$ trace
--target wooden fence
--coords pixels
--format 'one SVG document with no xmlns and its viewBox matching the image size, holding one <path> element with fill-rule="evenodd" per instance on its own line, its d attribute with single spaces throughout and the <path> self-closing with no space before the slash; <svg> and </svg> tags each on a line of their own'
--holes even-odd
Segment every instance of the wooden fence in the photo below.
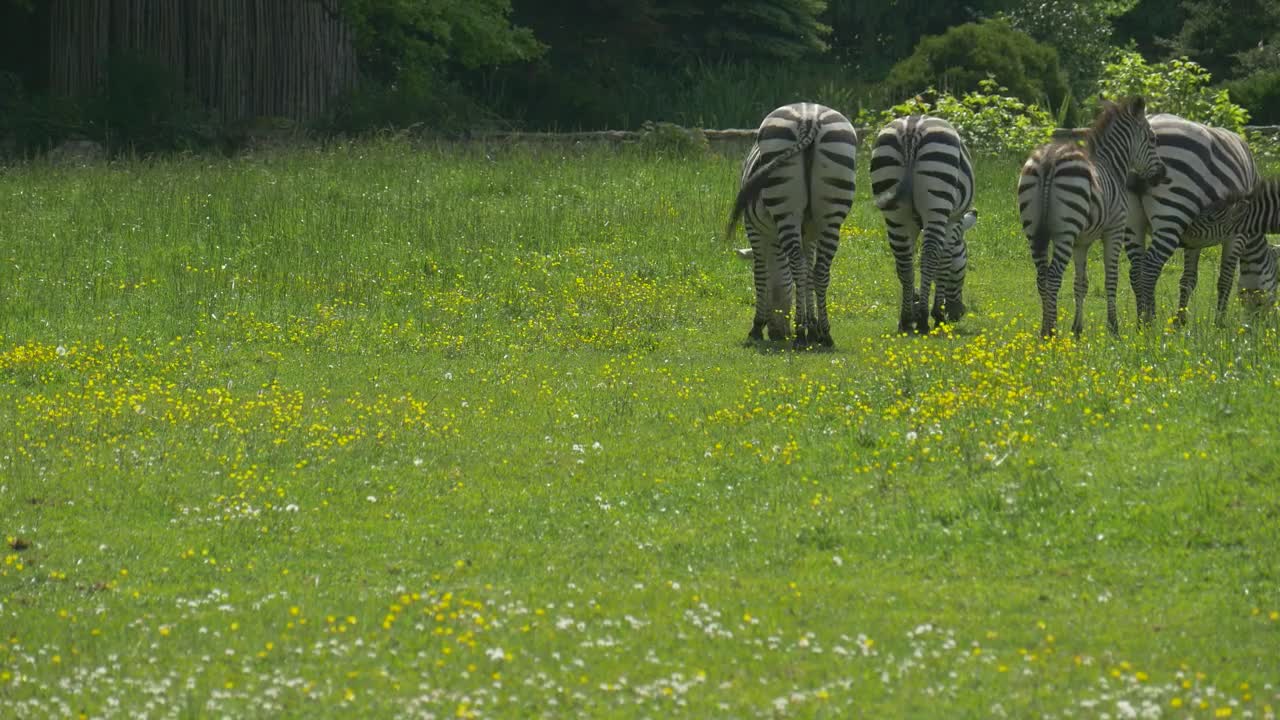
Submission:
<svg viewBox="0 0 1280 720">
<path fill-rule="evenodd" d="M 173 70 L 201 103 L 225 121 L 265 116 L 305 121 L 324 113 L 332 99 L 356 83 L 357 67 L 351 29 L 338 15 L 337 0 L 51 0 L 50 79 L 53 92 L 73 96 L 88 96 L 103 88 L 106 60 L 115 53 L 136 53 L 157 60 Z"/>
</svg>

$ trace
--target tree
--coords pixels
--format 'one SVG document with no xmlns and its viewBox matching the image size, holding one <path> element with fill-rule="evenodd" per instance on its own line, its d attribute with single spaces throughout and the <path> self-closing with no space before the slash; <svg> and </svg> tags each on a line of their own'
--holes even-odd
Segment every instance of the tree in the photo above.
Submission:
<svg viewBox="0 0 1280 720">
<path fill-rule="evenodd" d="M 1103 59 L 1113 48 L 1113 19 L 1133 9 L 1138 0 L 1046 0 L 1038 3 L 1026 3 L 1010 11 L 1006 16 L 1012 26 L 1057 50 L 1060 62 L 1076 98 L 1083 98 L 1090 93 L 1101 72 Z"/>
<path fill-rule="evenodd" d="M 1181 3 L 1187 18 L 1172 43 L 1173 54 L 1187 56 L 1201 65 L 1215 77 L 1222 79 L 1244 75 L 1239 56 L 1246 51 L 1266 46 L 1280 31 L 1280 0 L 1185 0 Z"/>
<path fill-rule="evenodd" d="M 873 75 L 878 75 L 909 54 L 922 37 L 941 34 L 951 27 L 992 17 L 1015 4 L 1014 0 L 971 0 L 967 2 L 955 2 L 951 0 L 883 0 L 879 2 L 868 2 L 864 0 L 829 0 L 827 10 L 820 18 L 833 29 L 829 41 L 833 56 Z"/>
<path fill-rule="evenodd" d="M 450 65 L 472 68 L 495 65 L 537 56 L 543 49 L 529 29 L 513 26 L 510 21 L 511 7 L 509 0 L 343 0 L 342 12 L 353 28 L 363 73 L 388 84 L 408 72 L 422 72 L 440 75 L 447 74 Z"/>
<path fill-rule="evenodd" d="M 900 97 L 921 92 L 931 86 L 958 95 L 965 91 L 978 90 L 982 81 L 990 77 L 1022 101 L 1058 108 L 1067 96 L 1066 78 L 1060 70 L 1056 51 L 1013 28 L 1003 19 L 957 26 L 940 35 L 923 38 L 910 56 L 893 67 L 884 84 Z"/>
</svg>

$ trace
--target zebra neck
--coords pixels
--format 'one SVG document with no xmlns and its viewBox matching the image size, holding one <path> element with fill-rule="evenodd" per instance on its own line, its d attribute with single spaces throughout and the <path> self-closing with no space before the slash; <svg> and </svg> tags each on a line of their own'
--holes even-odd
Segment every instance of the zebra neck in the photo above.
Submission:
<svg viewBox="0 0 1280 720">
<path fill-rule="evenodd" d="M 1123 153 L 1109 149 L 1098 148 L 1090 157 L 1100 181 L 1104 178 L 1109 181 L 1123 185 L 1128 172 L 1127 164 L 1119 159 Z"/>
</svg>

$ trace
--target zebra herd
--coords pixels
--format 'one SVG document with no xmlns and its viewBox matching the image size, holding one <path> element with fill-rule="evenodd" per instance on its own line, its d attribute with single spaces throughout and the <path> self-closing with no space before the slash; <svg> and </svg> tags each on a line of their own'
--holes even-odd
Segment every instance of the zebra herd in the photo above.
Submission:
<svg viewBox="0 0 1280 720">
<path fill-rule="evenodd" d="M 1042 307 L 1042 336 L 1055 335 L 1058 293 L 1067 263 L 1074 260 L 1075 335 L 1082 333 L 1088 250 L 1097 238 L 1103 239 L 1108 330 L 1118 333 L 1116 302 L 1121 249 L 1127 254 L 1140 325 L 1154 320 L 1156 280 L 1173 251 L 1182 247 L 1186 260 L 1175 323 L 1184 322 L 1202 248 L 1223 245 L 1218 291 L 1218 318 L 1223 317 L 1238 266 L 1242 295 L 1256 307 L 1271 303 L 1277 287 L 1277 248 L 1266 243 L 1267 232 L 1280 232 L 1280 179 L 1262 180 L 1246 144 L 1235 134 L 1165 114 L 1146 116 L 1142 97 L 1113 102 L 1105 100 L 1083 143 L 1059 142 L 1037 147 L 1023 165 L 1017 186 L 1018 210 L 1031 253 Z M 752 258 L 756 302 L 749 341 L 788 338 L 791 307 L 795 304 L 794 346 L 833 345 L 826 305 L 831 263 L 839 244 L 839 230 L 854 202 L 857 135 L 850 121 L 836 110 L 814 103 L 798 103 L 777 108 L 764 119 L 743 165 L 740 187 L 726 232 L 731 234 L 741 217 L 752 248 L 741 253 Z M 941 117 L 914 116 L 892 120 L 875 138 L 870 169 L 874 203 L 882 213 L 902 290 L 898 331 L 928 333 L 930 315 L 937 324 L 954 322 L 964 315 L 963 288 L 967 263 L 965 232 L 975 224 L 973 163 L 958 131 Z M 918 276 L 916 270 L 917 240 L 922 234 Z"/>
</svg>

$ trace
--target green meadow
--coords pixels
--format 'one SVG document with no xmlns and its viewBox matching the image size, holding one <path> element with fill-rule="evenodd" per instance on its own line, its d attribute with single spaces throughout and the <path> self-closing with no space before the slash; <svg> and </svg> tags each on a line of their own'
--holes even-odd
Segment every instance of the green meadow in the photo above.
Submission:
<svg viewBox="0 0 1280 720">
<path fill-rule="evenodd" d="M 1100 246 L 1093 251 L 1085 335 L 1041 341 L 1033 265 L 1016 214 L 1017 157 L 980 160 L 979 224 L 969 233 L 968 317 L 925 338 L 895 335 L 899 289 L 861 154 L 858 199 L 834 264 L 830 300 L 833 352 L 744 345 L 752 314 L 750 268 L 721 236 L 738 179 L 738 155 L 664 159 L 626 148 L 425 147 L 388 139 L 239 159 L 188 158 L 69 168 L 35 164 L 0 169 L 0 717 L 572 717 L 1273 718 L 1280 707 L 1280 351 L 1275 315 L 1252 319 L 1234 297 L 1225 328 L 1213 323 L 1217 251 L 1207 251 L 1187 328 L 1137 328 L 1126 268 L 1122 268 L 1120 337 L 1106 334 Z M 1180 255 L 1160 282 L 1159 317 L 1173 316 Z M 1070 276 L 1062 294 L 1060 328 L 1071 327 Z"/>
</svg>

